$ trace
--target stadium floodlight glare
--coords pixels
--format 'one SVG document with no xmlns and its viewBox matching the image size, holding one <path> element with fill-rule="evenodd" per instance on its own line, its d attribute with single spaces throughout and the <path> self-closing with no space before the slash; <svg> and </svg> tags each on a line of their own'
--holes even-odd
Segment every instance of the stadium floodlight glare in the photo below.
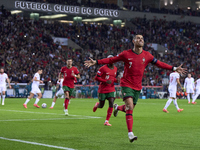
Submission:
<svg viewBox="0 0 200 150">
<path fill-rule="evenodd" d="M 22 11 L 20 10 L 13 10 L 12 12 L 11 10 L 11 14 L 15 14 L 22 13 Z"/>
<path fill-rule="evenodd" d="M 65 14 L 55 14 L 57 15 L 52 15 L 40 16 L 41 19 L 54 19 L 64 17 L 68 16 Z"/>
<path fill-rule="evenodd" d="M 99 18 L 88 19 L 84 19 L 81 21 L 88 22 L 93 22 L 102 21 L 109 20 L 109 18 L 105 17 L 97 17 Z"/>
</svg>

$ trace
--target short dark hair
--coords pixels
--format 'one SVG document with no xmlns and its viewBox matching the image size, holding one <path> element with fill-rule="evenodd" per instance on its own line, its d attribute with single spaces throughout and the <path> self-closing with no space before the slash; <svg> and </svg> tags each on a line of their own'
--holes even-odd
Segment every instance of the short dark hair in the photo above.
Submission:
<svg viewBox="0 0 200 150">
<path fill-rule="evenodd" d="M 134 35 L 132 40 L 134 40 L 135 39 L 137 35 L 141 35 L 144 36 L 141 34 L 137 34 L 135 35 Z"/>
<path fill-rule="evenodd" d="M 41 68 L 36 69 L 39 71 L 40 70 L 44 70 Z"/>
<path fill-rule="evenodd" d="M 0 67 L 0 69 L 4 69 L 4 67 Z"/>
<path fill-rule="evenodd" d="M 73 60 L 73 58 L 72 57 L 68 57 L 67 60 Z"/>
</svg>

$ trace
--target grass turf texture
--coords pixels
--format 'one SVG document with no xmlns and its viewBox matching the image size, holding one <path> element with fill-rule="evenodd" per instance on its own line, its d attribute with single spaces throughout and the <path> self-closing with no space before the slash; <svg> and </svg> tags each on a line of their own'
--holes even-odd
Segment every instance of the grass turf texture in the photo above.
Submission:
<svg viewBox="0 0 200 150">
<path fill-rule="evenodd" d="M 158 100 L 150 99 L 144 100 L 140 99 L 133 112 L 133 120 L 134 118 L 133 130 L 134 134 L 138 136 L 138 140 L 133 143 L 128 142 L 127 129 L 125 119 L 125 113 L 119 112 L 116 118 L 112 115 L 110 119 L 111 127 L 103 125 L 107 114 L 108 102 L 106 102 L 103 109 L 98 109 L 95 113 L 91 111 L 98 99 L 72 99 L 69 105 L 69 116 L 64 116 L 63 107 L 63 103 L 64 99 L 58 99 L 53 110 L 49 108 L 53 99 L 40 99 L 39 106 L 43 103 L 47 103 L 47 108 L 36 108 L 32 105 L 36 99 L 32 99 L 28 104 L 28 109 L 24 109 L 23 105 L 25 98 L 12 99 L 6 98 L 4 106 L 0 105 L 0 137 L 2 137 L 46 144 L 81 150 L 122 150 L 126 149 L 143 150 L 170 150 L 174 149 L 179 150 L 189 150 L 200 149 L 200 145 L 199 141 L 200 135 L 200 121 L 199 117 L 200 107 L 199 102 L 195 105 L 187 103 L 187 100 L 178 100 L 179 107 L 185 110 L 182 112 L 178 113 L 172 102 L 168 109 L 169 113 L 161 112 L 167 100 L 157 99 Z M 5 150 L 9 150 L 13 149 L 18 150 L 27 149 L 32 150 L 57 149 L 43 146 L 33 145 L 25 143 L 21 143 L 13 141 L 9 141 L 0 139 L 0 149 Z M 116 99 L 116 103 L 120 105 L 124 104 L 121 99 Z M 92 118 L 87 116 L 99 117 L 101 118 Z"/>
</svg>

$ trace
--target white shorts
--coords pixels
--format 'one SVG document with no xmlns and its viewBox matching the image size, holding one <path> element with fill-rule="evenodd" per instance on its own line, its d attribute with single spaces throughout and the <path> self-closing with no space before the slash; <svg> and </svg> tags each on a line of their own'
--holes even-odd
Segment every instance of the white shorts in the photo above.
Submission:
<svg viewBox="0 0 200 150">
<path fill-rule="evenodd" d="M 40 93 L 41 93 L 41 89 L 40 91 L 39 87 L 32 87 L 31 93 L 35 94 Z"/>
<path fill-rule="evenodd" d="M 169 89 L 168 88 L 169 93 L 169 97 L 176 98 L 176 94 L 177 90 Z"/>
<path fill-rule="evenodd" d="M 65 94 L 64 93 L 64 92 L 62 88 L 61 87 L 59 91 L 57 91 L 56 96 L 56 97 L 60 97 Z"/>
<path fill-rule="evenodd" d="M 0 86 L 0 93 L 3 93 L 1 92 L 6 91 L 6 86 Z"/>
<path fill-rule="evenodd" d="M 186 93 L 194 93 L 194 89 L 192 88 L 186 88 Z"/>
<path fill-rule="evenodd" d="M 200 92 L 200 88 L 199 88 L 197 89 L 196 90 L 196 94 L 198 94 L 199 96 Z"/>
</svg>

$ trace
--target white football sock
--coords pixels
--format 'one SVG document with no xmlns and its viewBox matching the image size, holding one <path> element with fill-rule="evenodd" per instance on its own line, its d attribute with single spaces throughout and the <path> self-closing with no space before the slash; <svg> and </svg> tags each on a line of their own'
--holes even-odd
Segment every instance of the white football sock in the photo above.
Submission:
<svg viewBox="0 0 200 150">
<path fill-rule="evenodd" d="M 195 101 L 199 95 L 198 92 L 193 98 L 192 102 L 196 102 Z"/>
<path fill-rule="evenodd" d="M 26 104 L 31 100 L 27 98 L 24 104 L 28 105 Z"/>
<path fill-rule="evenodd" d="M 38 98 L 36 98 L 36 100 L 34 104 L 37 104 L 38 103 L 40 99 Z"/>
<path fill-rule="evenodd" d="M 177 102 L 177 99 L 173 99 L 174 104 L 177 110 L 179 109 Z"/>
<path fill-rule="evenodd" d="M 55 103 L 56 102 L 52 102 L 51 108 L 52 107 L 54 107 Z"/>
<path fill-rule="evenodd" d="M 190 102 L 190 93 L 188 93 L 187 96 L 188 102 Z"/>
<path fill-rule="evenodd" d="M 170 104 L 171 104 L 172 100 L 173 99 L 168 98 L 170 99 L 167 101 L 165 106 L 164 109 L 167 109 Z"/>
<path fill-rule="evenodd" d="M 4 103 L 5 99 L 5 95 L 2 95 L 2 103 Z"/>
</svg>

